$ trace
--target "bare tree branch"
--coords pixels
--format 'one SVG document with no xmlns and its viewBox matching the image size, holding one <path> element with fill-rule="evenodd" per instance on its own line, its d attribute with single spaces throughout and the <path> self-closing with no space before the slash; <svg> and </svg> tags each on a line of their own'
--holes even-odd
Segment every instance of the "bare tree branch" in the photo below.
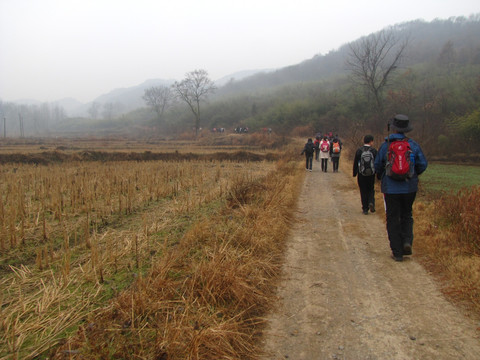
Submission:
<svg viewBox="0 0 480 360">
<path fill-rule="evenodd" d="M 373 95 L 379 116 L 383 110 L 383 90 L 388 84 L 391 75 L 398 66 L 408 45 L 408 37 L 403 39 L 397 39 L 393 31 L 389 30 L 383 30 L 377 33 L 361 39 L 357 42 L 350 45 L 350 55 L 347 61 L 347 65 L 351 72 L 353 81 L 358 84 L 365 87 L 368 93 Z"/>
<path fill-rule="evenodd" d="M 200 103 L 207 98 L 209 93 L 213 93 L 216 89 L 214 83 L 209 79 L 207 71 L 200 69 L 187 73 L 185 79 L 180 82 L 175 82 L 173 86 L 178 97 L 187 103 L 195 117 L 195 130 L 197 136 L 200 126 Z"/>
<path fill-rule="evenodd" d="M 157 114 L 160 120 L 163 120 L 163 116 L 166 109 L 170 106 L 174 96 L 172 92 L 170 87 L 162 86 L 156 86 L 158 87 L 153 87 L 144 90 L 144 94 L 142 98 L 148 106 L 152 107 Z"/>
</svg>

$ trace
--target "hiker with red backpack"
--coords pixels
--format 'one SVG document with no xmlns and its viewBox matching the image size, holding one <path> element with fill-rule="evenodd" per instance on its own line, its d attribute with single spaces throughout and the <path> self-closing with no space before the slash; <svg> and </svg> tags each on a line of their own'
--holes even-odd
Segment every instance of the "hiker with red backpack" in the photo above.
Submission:
<svg viewBox="0 0 480 360">
<path fill-rule="evenodd" d="M 373 147 L 374 139 L 373 135 L 365 135 L 364 137 L 363 146 L 357 149 L 353 163 L 353 177 L 357 177 L 357 182 L 359 187 L 362 207 L 363 214 L 368 216 L 369 212 L 375 212 L 375 191 L 374 187 L 375 183 L 375 159 L 377 155 L 377 150 Z"/>
<path fill-rule="evenodd" d="M 338 137 L 338 135 L 335 135 L 330 145 L 330 156 L 332 163 L 333 168 L 333 172 L 338 172 L 339 163 L 340 155 L 342 148 L 342 143 Z"/>
<path fill-rule="evenodd" d="M 321 166 L 322 172 L 327 172 L 327 167 L 329 158 L 330 144 L 329 140 L 328 140 L 327 136 L 324 136 L 319 145 L 320 151 Z"/>
<path fill-rule="evenodd" d="M 426 170 L 428 163 L 418 143 L 404 135 L 414 129 L 410 125 L 408 116 L 399 114 L 389 121 L 389 129 L 394 132 L 388 135 L 384 143 L 380 147 L 375 162 L 375 170 L 377 174 L 377 178 L 381 180 L 381 190 L 384 195 L 384 199 L 386 211 L 387 232 L 392 252 L 392 258 L 396 261 L 403 261 L 403 257 L 412 254 L 413 236 L 413 221 L 412 208 L 418 189 L 418 176 Z"/>
</svg>

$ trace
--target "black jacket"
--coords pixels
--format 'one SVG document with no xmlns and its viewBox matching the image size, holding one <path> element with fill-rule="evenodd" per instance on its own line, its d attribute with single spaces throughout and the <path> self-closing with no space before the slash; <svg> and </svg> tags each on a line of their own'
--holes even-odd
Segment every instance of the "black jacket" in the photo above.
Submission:
<svg viewBox="0 0 480 360">
<path fill-rule="evenodd" d="M 377 156 L 377 150 L 373 147 L 367 145 L 363 145 L 363 146 L 358 149 L 357 149 L 353 163 L 353 175 L 354 177 L 358 175 L 361 176 L 363 176 L 362 175 L 358 173 L 358 167 L 361 155 L 366 148 L 369 148 L 375 159 Z"/>
<path fill-rule="evenodd" d="M 314 143 L 311 141 L 310 141 L 306 143 L 303 150 L 302 150 L 301 154 L 306 154 L 306 156 L 313 156 L 315 147 L 314 148 Z"/>
</svg>

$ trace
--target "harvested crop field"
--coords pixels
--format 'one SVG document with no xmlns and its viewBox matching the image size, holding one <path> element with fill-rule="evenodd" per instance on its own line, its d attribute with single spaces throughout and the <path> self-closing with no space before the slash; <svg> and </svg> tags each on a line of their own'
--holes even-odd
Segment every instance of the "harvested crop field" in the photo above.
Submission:
<svg viewBox="0 0 480 360">
<path fill-rule="evenodd" d="M 49 151 L 44 144 L 21 144 L 16 153 L 12 144 L 1 154 L 0 263 L 2 298 L 2 313 L 0 359 L 69 358 L 79 353 L 84 358 L 98 358 L 97 348 L 121 357 L 137 354 L 152 355 L 150 348 L 157 348 L 156 355 L 179 359 L 202 353 L 251 355 L 259 330 L 250 325 L 262 322 L 260 316 L 265 311 L 272 288 L 270 282 L 276 275 L 296 189 L 295 163 L 277 160 L 279 151 L 253 148 L 243 151 L 226 147 L 220 151 L 202 151 L 202 146 L 192 146 L 184 153 L 158 148 L 148 150 L 140 146 L 134 151 L 117 151 L 91 142 L 87 150 L 75 144 L 75 149 Z M 227 347 L 218 343 L 223 341 L 233 344 Z M 203 341 L 198 339 L 200 329 Z"/>
</svg>

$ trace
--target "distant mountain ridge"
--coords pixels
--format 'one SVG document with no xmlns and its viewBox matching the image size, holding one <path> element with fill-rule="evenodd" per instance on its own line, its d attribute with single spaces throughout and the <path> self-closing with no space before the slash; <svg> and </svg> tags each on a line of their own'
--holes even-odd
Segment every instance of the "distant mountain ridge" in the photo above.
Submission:
<svg viewBox="0 0 480 360">
<path fill-rule="evenodd" d="M 276 70 L 274 69 L 265 69 L 257 70 L 259 69 L 255 70 L 245 70 L 236 72 L 223 77 L 215 81 L 216 86 L 220 87 L 223 86 L 232 81 L 239 81 L 259 73 L 266 73 L 271 72 Z"/>
<path fill-rule="evenodd" d="M 142 98 L 145 89 L 155 86 L 165 85 L 166 86 L 173 84 L 174 80 L 156 79 L 149 79 L 138 85 L 125 88 L 118 88 L 99 96 L 89 103 L 83 104 L 75 109 L 71 109 L 72 113 L 69 112 L 69 116 L 87 116 L 89 108 L 90 108 L 94 102 L 101 106 L 110 103 L 117 107 L 121 113 L 124 113 L 140 107 L 144 107 L 144 102 Z"/>
<path fill-rule="evenodd" d="M 146 89 L 157 86 L 170 86 L 176 81 L 172 79 L 149 79 L 138 85 L 124 88 L 118 88 L 99 96 L 92 101 L 85 104 L 78 101 L 72 98 L 67 98 L 52 102 L 64 108 L 69 117 L 82 116 L 88 116 L 88 111 L 94 102 L 101 105 L 110 103 L 120 107 L 120 112 L 125 113 L 141 107 L 146 106 L 142 97 Z M 248 70 L 240 71 L 226 76 L 214 82 L 219 87 L 223 86 L 232 80 L 239 81 L 247 77 L 263 72 L 273 71 L 268 69 L 262 70 Z M 30 104 L 39 104 L 41 103 L 30 99 Z"/>
</svg>

